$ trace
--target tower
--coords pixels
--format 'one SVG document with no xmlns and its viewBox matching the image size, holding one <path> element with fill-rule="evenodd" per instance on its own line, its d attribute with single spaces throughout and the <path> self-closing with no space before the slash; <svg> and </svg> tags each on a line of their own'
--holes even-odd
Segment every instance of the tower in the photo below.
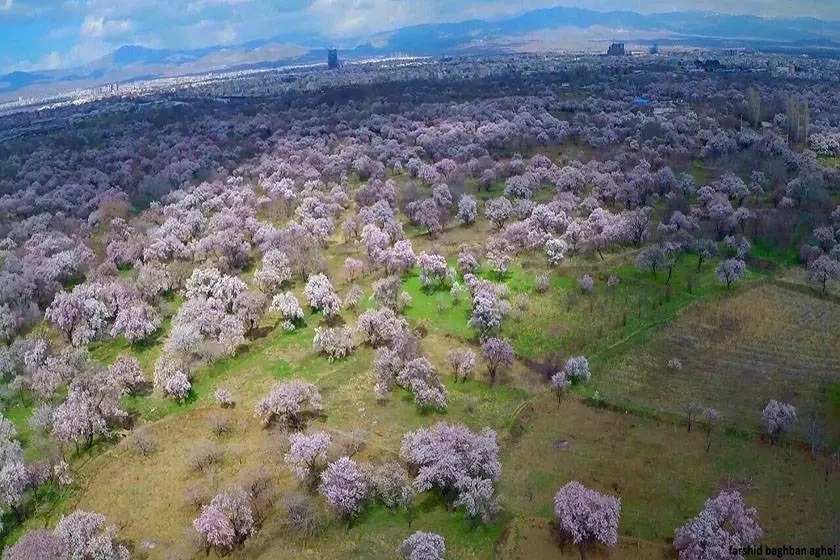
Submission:
<svg viewBox="0 0 840 560">
<path fill-rule="evenodd" d="M 340 66 L 337 50 L 333 48 L 328 50 L 328 61 L 327 59 L 329 69 L 338 69 Z"/>
</svg>

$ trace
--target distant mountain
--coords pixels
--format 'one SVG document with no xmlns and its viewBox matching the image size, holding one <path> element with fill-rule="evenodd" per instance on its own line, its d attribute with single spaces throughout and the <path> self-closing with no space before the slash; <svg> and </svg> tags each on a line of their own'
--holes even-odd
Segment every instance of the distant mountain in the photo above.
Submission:
<svg viewBox="0 0 840 560">
<path fill-rule="evenodd" d="M 811 18 L 776 19 L 695 12 L 644 14 L 628 11 L 599 12 L 580 8 L 557 7 L 529 11 L 518 16 L 495 20 L 472 20 L 460 22 L 416 25 L 340 43 L 345 57 L 366 57 L 398 53 L 418 55 L 429 55 L 516 50 L 550 50 L 560 48 L 580 50 L 600 49 L 613 38 L 632 43 L 706 47 L 749 47 L 771 51 L 795 49 L 810 52 L 840 54 L 840 21 L 824 21 Z M 0 99 L 42 95 L 80 87 L 145 78 L 183 75 L 218 70 L 230 70 L 326 60 L 325 48 L 333 42 L 330 38 L 315 34 L 288 33 L 264 40 L 253 41 L 233 46 L 217 46 L 188 50 L 152 49 L 137 45 L 126 45 L 106 56 L 78 68 L 31 72 L 15 72 L 0 76 Z"/>
</svg>

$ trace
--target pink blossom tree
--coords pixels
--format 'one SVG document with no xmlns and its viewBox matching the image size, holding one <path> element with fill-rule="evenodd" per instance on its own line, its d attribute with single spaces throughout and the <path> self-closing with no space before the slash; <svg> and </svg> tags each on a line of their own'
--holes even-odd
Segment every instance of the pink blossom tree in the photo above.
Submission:
<svg viewBox="0 0 840 560">
<path fill-rule="evenodd" d="M 508 369 L 513 363 L 515 358 L 515 354 L 512 347 L 507 341 L 497 338 L 488 338 L 482 344 L 482 355 L 486 365 L 491 387 L 494 385 L 498 374 Z"/>
<path fill-rule="evenodd" d="M 585 487 L 576 481 L 570 481 L 555 494 L 554 505 L 558 532 L 562 538 L 571 540 L 579 549 L 581 558 L 585 559 L 592 544 L 599 543 L 609 546 L 616 545 L 620 511 L 620 500 Z"/>
<path fill-rule="evenodd" d="M 45 529 L 36 529 L 25 534 L 13 545 L 9 547 L 4 551 L 3 556 L 4 560 L 56 560 L 67 557 L 60 538 L 52 531 Z"/>
<path fill-rule="evenodd" d="M 319 413 L 323 408 L 320 392 L 316 386 L 307 382 L 294 380 L 289 382 L 277 384 L 266 396 L 257 403 L 255 410 L 255 415 L 265 427 L 269 426 L 273 420 L 292 429 L 301 429 L 306 413 Z"/>
<path fill-rule="evenodd" d="M 513 207 L 510 201 L 504 197 L 500 197 L 498 198 L 490 199 L 485 204 L 485 217 L 495 225 L 497 229 L 501 229 L 504 224 L 508 221 L 513 211 Z"/>
<path fill-rule="evenodd" d="M 208 555 L 211 548 L 221 554 L 229 553 L 242 545 L 248 537 L 255 532 L 254 516 L 251 501 L 247 493 L 240 488 L 233 488 L 214 497 L 208 505 L 202 507 L 201 515 L 193 521 L 193 527 L 202 540 Z"/>
<path fill-rule="evenodd" d="M 562 403 L 562 398 L 569 385 L 569 381 L 567 379 L 565 371 L 559 371 L 550 378 L 550 384 L 552 391 L 558 396 L 558 403 Z"/>
<path fill-rule="evenodd" d="M 336 513 L 346 520 L 348 531 L 352 523 L 353 518 L 361 511 L 370 496 L 371 486 L 370 481 L 366 473 L 355 461 L 345 456 L 328 465 L 322 475 L 322 479 L 319 490 L 329 505 L 333 508 Z"/>
<path fill-rule="evenodd" d="M 445 409 L 448 401 L 448 395 L 433 364 L 426 357 L 418 357 L 404 363 L 402 370 L 397 374 L 396 379 L 397 384 L 413 393 L 415 397 L 415 403 L 422 409 L 429 409 L 434 408 Z"/>
<path fill-rule="evenodd" d="M 348 327 L 316 327 L 313 339 L 313 347 L 318 353 L 326 355 L 330 362 L 347 357 L 352 353 L 354 346 L 352 336 L 352 330 Z"/>
<path fill-rule="evenodd" d="M 402 507 L 409 515 L 409 525 L 410 523 L 411 505 L 416 493 L 408 472 L 399 462 L 389 462 L 378 466 L 373 469 L 371 476 L 371 483 L 378 498 L 392 511 Z"/>
<path fill-rule="evenodd" d="M 289 436 L 290 450 L 285 454 L 284 461 L 292 470 L 295 477 L 311 489 L 317 485 L 321 471 L 326 467 L 327 459 L 327 452 L 333 439 L 327 432 L 317 432 L 310 434 L 294 433 Z"/>
<path fill-rule="evenodd" d="M 10 507 L 18 518 L 20 517 L 19 506 L 23 499 L 24 493 L 29 483 L 29 476 L 24 461 L 23 449 L 17 439 L 17 431 L 12 423 L 0 414 L 0 513 Z"/>
<path fill-rule="evenodd" d="M 304 313 L 296 297 L 290 292 L 286 292 L 282 294 L 275 295 L 268 310 L 279 314 L 285 330 L 290 331 L 294 330 L 304 318 Z"/>
<path fill-rule="evenodd" d="M 586 382 L 590 380 L 591 374 L 587 358 L 583 356 L 575 356 L 568 358 L 564 365 L 563 372 L 568 380 L 576 382 Z"/>
<path fill-rule="evenodd" d="M 157 359 L 155 364 L 154 379 L 154 388 L 163 394 L 182 402 L 187 398 L 191 389 L 190 376 L 189 370 L 183 362 L 177 358 L 168 354 L 164 354 Z"/>
<path fill-rule="evenodd" d="M 369 344 L 374 347 L 378 347 L 391 344 L 401 333 L 408 329 L 408 323 L 403 317 L 399 316 L 389 307 L 383 307 L 363 312 L 358 318 L 356 329 L 361 336 L 364 342 Z"/>
<path fill-rule="evenodd" d="M 679 560 L 743 560 L 744 555 L 734 551 L 753 545 L 763 532 L 759 524 L 755 508 L 746 508 L 742 495 L 736 491 L 722 491 L 718 496 L 707 500 L 702 511 L 694 518 L 675 531 L 674 547 L 677 551 Z"/>
<path fill-rule="evenodd" d="M 363 261 L 351 257 L 347 257 L 344 262 L 343 267 L 346 279 L 351 282 L 363 273 L 365 267 Z"/>
<path fill-rule="evenodd" d="M 420 268 L 420 281 L 424 288 L 431 290 L 453 281 L 455 276 L 455 271 L 448 266 L 445 258 L 442 255 L 423 252 L 417 257 L 417 262 Z"/>
<path fill-rule="evenodd" d="M 746 271 L 746 263 L 742 260 L 731 258 L 733 259 L 727 259 L 721 262 L 716 269 L 716 274 L 720 283 L 725 283 L 727 288 L 730 288 L 733 283 L 741 279 L 744 275 Z"/>
<path fill-rule="evenodd" d="M 275 295 L 282 289 L 283 285 L 291 280 L 292 272 L 288 258 L 285 253 L 278 249 L 272 249 L 265 253 L 262 266 L 254 275 L 254 280 L 261 291 L 269 295 Z"/>
<path fill-rule="evenodd" d="M 468 225 L 474 223 L 477 217 L 478 212 L 476 200 L 474 196 L 467 194 L 463 194 L 459 200 L 458 205 L 458 218 L 463 224 Z"/>
<path fill-rule="evenodd" d="M 341 310 L 341 301 L 334 289 L 332 284 L 324 274 L 321 273 L 310 276 L 304 289 L 304 293 L 308 299 L 310 307 L 314 310 L 323 312 L 324 316 L 328 318 L 338 316 Z"/>
<path fill-rule="evenodd" d="M 147 381 L 136 358 L 129 356 L 119 356 L 112 364 L 109 368 L 109 372 L 114 381 L 124 388 L 123 392 L 130 394 L 136 388 Z"/>
<path fill-rule="evenodd" d="M 774 400 L 770 400 L 762 412 L 762 422 L 772 442 L 776 441 L 782 433 L 790 431 L 797 419 L 796 410 L 794 406 L 787 403 Z"/>
<path fill-rule="evenodd" d="M 478 332 L 480 339 L 484 340 L 491 337 L 499 332 L 504 318 L 509 310 L 505 303 L 499 296 L 498 292 L 493 284 L 480 280 L 470 281 L 465 276 L 465 281 L 472 291 L 472 314 L 467 324 Z"/>
<path fill-rule="evenodd" d="M 821 288 L 822 293 L 825 294 L 829 285 L 831 282 L 840 281 L 840 261 L 834 259 L 827 255 L 822 255 L 812 261 L 807 268 L 808 280 Z"/>
<path fill-rule="evenodd" d="M 81 511 L 76 511 L 62 518 L 57 525 L 54 532 L 59 541 L 62 552 L 62 558 L 84 559 L 91 558 L 106 560 L 129 560 L 129 551 L 116 541 L 116 527 L 105 525 L 105 516 L 100 514 Z"/>
<path fill-rule="evenodd" d="M 402 275 L 409 271 L 415 264 L 417 259 L 410 240 L 398 240 L 386 254 L 386 269 L 389 274 L 397 274 Z"/>
<path fill-rule="evenodd" d="M 446 560 L 446 552 L 445 541 L 440 535 L 433 533 L 417 531 L 405 539 L 396 550 L 403 560 Z"/>
<path fill-rule="evenodd" d="M 466 347 L 449 351 L 447 355 L 447 362 L 452 370 L 456 383 L 460 380 L 464 382 L 472 377 L 475 370 L 476 362 L 476 356 L 474 352 Z"/>
<path fill-rule="evenodd" d="M 114 320 L 113 326 L 111 330 L 111 336 L 115 337 L 121 334 L 125 336 L 126 340 L 132 345 L 149 337 L 160 327 L 161 322 L 159 317 L 152 306 L 142 301 L 138 300 L 126 306 L 121 306 Z"/>
<path fill-rule="evenodd" d="M 435 487 L 441 490 L 448 508 L 455 507 L 455 503 L 462 493 L 469 490 L 473 479 L 486 480 L 496 483 L 501 475 L 501 465 L 498 458 L 499 449 L 496 439 L 496 432 L 488 428 L 476 433 L 463 426 L 439 422 L 430 428 L 422 428 L 404 435 L 400 449 L 400 455 L 417 473 L 415 487 L 420 491 L 430 490 Z"/>
</svg>

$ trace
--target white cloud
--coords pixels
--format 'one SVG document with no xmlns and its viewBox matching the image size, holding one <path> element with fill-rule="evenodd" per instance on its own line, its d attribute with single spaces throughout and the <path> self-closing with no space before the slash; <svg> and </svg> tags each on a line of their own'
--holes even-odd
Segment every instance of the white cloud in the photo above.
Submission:
<svg viewBox="0 0 840 560">
<path fill-rule="evenodd" d="M 193 13 L 199 12 L 208 7 L 217 6 L 228 7 L 251 3 L 255 2 L 255 0 L 189 0 L 186 7 L 188 12 Z"/>
<path fill-rule="evenodd" d="M 201 20 L 192 24 L 180 28 L 175 31 L 179 35 L 182 46 L 189 48 L 199 48 L 221 44 L 227 45 L 233 43 L 239 36 L 236 28 L 232 23 L 209 20 Z"/>
<path fill-rule="evenodd" d="M 216 40 L 221 44 L 230 44 L 234 42 L 237 38 L 237 34 L 231 25 L 226 25 L 216 33 Z"/>
<path fill-rule="evenodd" d="M 8 11 L 11 9 L 13 4 L 13 0 L 0 0 L 0 11 Z"/>
<path fill-rule="evenodd" d="M 42 68 L 47 69 L 56 69 L 61 67 L 63 62 L 62 57 L 60 53 L 56 51 L 52 51 L 41 60 L 38 65 Z"/>
<path fill-rule="evenodd" d="M 79 33 L 84 36 L 99 36 L 104 28 L 104 17 L 95 17 L 87 16 L 83 22 Z"/>
<path fill-rule="evenodd" d="M 115 38 L 123 36 L 135 29 L 132 21 L 127 19 L 119 19 L 109 20 L 103 17 L 88 16 L 84 20 L 80 29 L 80 35 L 84 37 L 90 37 L 94 38 L 101 37 L 108 37 Z"/>
</svg>

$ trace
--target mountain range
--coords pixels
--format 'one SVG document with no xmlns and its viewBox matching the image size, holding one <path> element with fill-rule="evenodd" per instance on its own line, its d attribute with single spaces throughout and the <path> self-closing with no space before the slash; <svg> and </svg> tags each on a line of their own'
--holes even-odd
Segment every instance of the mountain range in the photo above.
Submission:
<svg viewBox="0 0 840 560">
<path fill-rule="evenodd" d="M 751 16 L 688 12 L 642 14 L 630 11 L 601 12 L 578 8 L 557 7 L 529 11 L 514 17 L 496 20 L 472 20 L 460 22 L 416 25 L 336 43 L 343 58 L 360 58 L 393 54 L 428 55 L 537 51 L 601 51 L 613 40 L 638 45 L 658 44 L 666 46 L 748 48 L 771 51 L 793 51 L 821 55 L 840 56 L 840 21 L 827 21 L 810 18 L 774 19 Z M 311 63 L 326 60 L 325 48 L 335 43 L 332 39 L 318 34 L 292 33 L 236 45 L 222 45 L 190 50 L 153 49 L 135 45 L 123 46 L 106 56 L 76 68 L 0 74 L 0 99 L 49 95 L 62 91 L 108 83 L 200 73 L 215 70 L 229 70 Z"/>
</svg>

